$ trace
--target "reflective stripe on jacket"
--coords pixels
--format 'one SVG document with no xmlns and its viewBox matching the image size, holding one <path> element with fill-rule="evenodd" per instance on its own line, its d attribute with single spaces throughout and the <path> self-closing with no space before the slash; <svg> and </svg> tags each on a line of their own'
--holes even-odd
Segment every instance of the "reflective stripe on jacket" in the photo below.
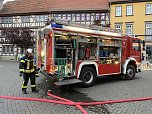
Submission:
<svg viewBox="0 0 152 114">
<path fill-rule="evenodd" d="M 25 56 L 21 58 L 19 68 L 20 72 L 28 73 L 32 73 L 36 70 L 35 69 L 34 59 L 32 58 L 28 59 L 30 58 L 27 58 L 27 56 Z"/>
</svg>

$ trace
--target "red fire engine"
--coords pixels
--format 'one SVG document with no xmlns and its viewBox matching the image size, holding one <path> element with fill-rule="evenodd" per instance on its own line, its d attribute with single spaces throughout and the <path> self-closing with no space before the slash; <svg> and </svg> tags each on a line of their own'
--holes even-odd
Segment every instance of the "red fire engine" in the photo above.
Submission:
<svg viewBox="0 0 152 114">
<path fill-rule="evenodd" d="M 54 19 L 51 24 L 45 27 L 38 30 L 37 35 L 37 64 L 40 69 L 40 71 L 44 73 L 48 76 L 50 76 L 56 79 L 55 84 L 59 86 L 71 84 L 76 83 L 82 83 L 83 86 L 88 87 L 94 85 L 97 77 L 108 75 L 120 75 L 124 77 L 124 79 L 131 80 L 136 76 L 134 75 L 140 71 L 140 69 L 138 65 L 141 61 L 141 43 L 140 39 L 134 37 L 126 36 L 122 36 L 121 34 L 114 32 L 109 32 L 112 30 L 105 30 L 98 26 L 92 26 L 73 24 L 72 22 Z"/>
</svg>

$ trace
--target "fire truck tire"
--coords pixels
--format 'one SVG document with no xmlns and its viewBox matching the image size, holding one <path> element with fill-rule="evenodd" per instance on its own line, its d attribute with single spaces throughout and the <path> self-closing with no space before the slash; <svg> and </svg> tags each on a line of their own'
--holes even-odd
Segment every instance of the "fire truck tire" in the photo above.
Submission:
<svg viewBox="0 0 152 114">
<path fill-rule="evenodd" d="M 82 87 L 90 87 L 94 85 L 96 80 L 96 77 L 97 75 L 95 71 L 92 67 L 84 67 L 81 72 L 80 75 L 80 80 L 82 80 Z"/>
<path fill-rule="evenodd" d="M 127 68 L 125 78 L 126 80 L 130 80 L 134 79 L 136 71 L 134 66 L 132 65 L 128 65 Z"/>
</svg>

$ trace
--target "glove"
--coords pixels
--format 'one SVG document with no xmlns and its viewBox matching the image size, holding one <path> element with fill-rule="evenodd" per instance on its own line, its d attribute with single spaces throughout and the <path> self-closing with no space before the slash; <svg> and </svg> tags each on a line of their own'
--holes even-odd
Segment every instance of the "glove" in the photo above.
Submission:
<svg viewBox="0 0 152 114">
<path fill-rule="evenodd" d="M 21 78 L 23 76 L 23 72 L 20 72 L 19 75 Z"/>
<path fill-rule="evenodd" d="M 36 79 L 38 77 L 40 76 L 37 74 L 35 74 Z"/>
</svg>

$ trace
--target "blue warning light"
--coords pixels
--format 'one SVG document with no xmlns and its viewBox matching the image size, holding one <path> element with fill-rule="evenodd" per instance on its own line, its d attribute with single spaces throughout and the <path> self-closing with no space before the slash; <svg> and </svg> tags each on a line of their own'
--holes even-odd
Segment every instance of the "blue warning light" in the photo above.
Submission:
<svg viewBox="0 0 152 114">
<path fill-rule="evenodd" d="M 62 25 L 56 24 L 57 23 L 52 23 L 51 26 L 53 28 L 62 28 Z"/>
</svg>

